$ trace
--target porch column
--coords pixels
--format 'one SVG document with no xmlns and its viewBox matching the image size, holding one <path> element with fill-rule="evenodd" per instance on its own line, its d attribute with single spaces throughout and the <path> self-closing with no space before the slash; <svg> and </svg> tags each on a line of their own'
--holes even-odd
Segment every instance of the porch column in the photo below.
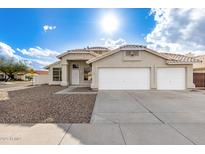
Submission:
<svg viewBox="0 0 205 154">
<path fill-rule="evenodd" d="M 154 65 L 151 67 L 151 71 L 150 74 L 151 72 L 150 78 L 151 76 L 151 89 L 156 89 L 157 87 L 157 75 L 156 77 L 157 72 L 156 65 Z"/>
<path fill-rule="evenodd" d="M 61 64 L 62 68 L 62 77 L 61 86 L 68 86 L 69 85 L 68 78 L 68 63 L 65 63 L 65 62 Z"/>
<path fill-rule="evenodd" d="M 195 88 L 195 84 L 193 82 L 193 67 L 194 66 L 190 65 L 186 67 L 185 72 L 186 76 L 185 74 L 186 78 L 186 87 L 187 89 L 191 89 Z"/>
</svg>

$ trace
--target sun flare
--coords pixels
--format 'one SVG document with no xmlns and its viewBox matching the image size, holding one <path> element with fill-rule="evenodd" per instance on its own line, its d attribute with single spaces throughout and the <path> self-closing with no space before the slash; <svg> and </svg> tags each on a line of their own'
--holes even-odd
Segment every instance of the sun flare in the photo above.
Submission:
<svg viewBox="0 0 205 154">
<path fill-rule="evenodd" d="M 102 19 L 101 24 L 103 31 L 103 32 L 108 33 L 109 33 L 109 34 L 114 32 L 118 30 L 119 24 L 119 20 L 116 15 L 112 14 L 109 14 L 105 15 Z"/>
</svg>

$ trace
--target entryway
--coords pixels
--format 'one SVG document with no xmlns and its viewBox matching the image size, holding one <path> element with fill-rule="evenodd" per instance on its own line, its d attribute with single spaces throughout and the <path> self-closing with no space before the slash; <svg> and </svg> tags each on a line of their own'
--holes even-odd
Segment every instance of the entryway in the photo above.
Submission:
<svg viewBox="0 0 205 154">
<path fill-rule="evenodd" d="M 80 73 L 79 68 L 79 64 L 72 64 L 72 68 L 71 77 L 72 85 L 79 85 L 79 73 L 80 75 L 79 71 Z"/>
</svg>

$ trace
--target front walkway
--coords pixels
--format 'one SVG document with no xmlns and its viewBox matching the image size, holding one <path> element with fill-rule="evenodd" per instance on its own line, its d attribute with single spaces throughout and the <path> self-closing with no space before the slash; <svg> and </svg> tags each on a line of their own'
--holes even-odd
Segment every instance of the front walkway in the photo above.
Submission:
<svg viewBox="0 0 205 154">
<path fill-rule="evenodd" d="M 0 144 L 205 144 L 205 96 L 203 92 L 175 91 L 140 91 L 136 92 L 120 91 L 99 91 L 96 101 L 92 117 L 90 124 L 31 124 L 9 124 L 11 125 L 3 124 L 0 125 Z"/>
<path fill-rule="evenodd" d="M 54 94 L 97 94 L 97 90 L 94 90 L 89 87 L 81 86 L 69 86 L 69 87 L 60 91 Z"/>
</svg>

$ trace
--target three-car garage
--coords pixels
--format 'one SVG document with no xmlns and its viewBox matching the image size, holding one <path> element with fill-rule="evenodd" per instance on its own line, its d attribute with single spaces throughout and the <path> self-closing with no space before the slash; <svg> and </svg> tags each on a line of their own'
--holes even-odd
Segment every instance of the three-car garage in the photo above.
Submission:
<svg viewBox="0 0 205 154">
<path fill-rule="evenodd" d="M 90 60 L 86 63 L 92 65 L 92 79 L 91 88 L 95 89 L 104 90 L 183 90 L 195 88 L 195 86 L 193 83 L 193 63 L 198 61 L 193 58 L 183 55 L 167 53 L 159 53 L 148 48 L 139 46 L 132 45 L 128 45 L 108 53 Z"/>
<path fill-rule="evenodd" d="M 150 68 L 99 68 L 98 73 L 98 89 L 101 90 L 149 90 L 151 86 L 151 76 L 152 76 Z M 156 73 L 153 74 L 155 79 L 156 84 L 156 88 L 154 89 L 161 90 L 184 90 L 186 87 L 185 81 L 186 77 L 185 72 L 185 68 L 156 68 Z"/>
</svg>

